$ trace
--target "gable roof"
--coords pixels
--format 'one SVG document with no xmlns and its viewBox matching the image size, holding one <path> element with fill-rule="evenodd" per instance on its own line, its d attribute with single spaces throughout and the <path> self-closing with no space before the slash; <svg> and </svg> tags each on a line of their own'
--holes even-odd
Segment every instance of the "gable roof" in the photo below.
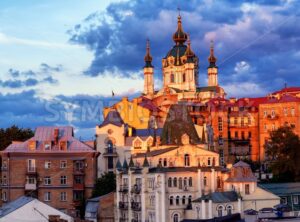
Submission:
<svg viewBox="0 0 300 222">
<path fill-rule="evenodd" d="M 95 152 L 95 150 L 86 144 L 80 141 L 74 137 L 73 128 L 74 127 L 68 126 L 40 126 L 42 127 L 37 127 L 34 136 L 26 141 L 25 142 L 15 143 L 10 144 L 3 152 L 38 152 L 40 151 L 45 152 L 43 147 L 45 142 L 49 142 L 54 141 L 54 130 L 58 130 L 59 135 L 58 136 L 58 144 L 56 145 L 52 144 L 51 151 L 48 152 L 54 151 L 65 152 Z M 67 143 L 67 151 L 60 151 L 59 148 L 59 142 L 62 141 L 66 141 Z M 28 150 L 28 146 L 30 141 L 35 141 L 36 143 L 36 147 L 35 151 L 30 151 Z"/>
<path fill-rule="evenodd" d="M 35 199 L 31 197 L 21 196 L 21 197 L 4 205 L 0 208 L 0 218 L 5 216 L 18 209 L 25 205 L 34 200 Z"/>
</svg>

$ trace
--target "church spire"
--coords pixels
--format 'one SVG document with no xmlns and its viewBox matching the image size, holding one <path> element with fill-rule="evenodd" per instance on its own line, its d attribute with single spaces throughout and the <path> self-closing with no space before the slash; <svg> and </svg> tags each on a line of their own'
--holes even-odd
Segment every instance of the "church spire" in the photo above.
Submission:
<svg viewBox="0 0 300 222">
<path fill-rule="evenodd" d="M 210 47 L 210 54 L 208 58 L 209 64 L 209 68 L 216 67 L 217 67 L 216 64 L 217 59 L 214 55 L 214 44 L 213 40 L 211 40 Z"/>
<path fill-rule="evenodd" d="M 152 62 L 152 57 L 150 53 L 150 43 L 149 39 L 147 39 L 146 48 L 146 54 L 144 58 L 145 63 L 145 67 L 153 67 Z"/>
<path fill-rule="evenodd" d="M 180 12 L 179 10 L 177 25 L 177 29 L 175 33 L 173 35 L 173 39 L 176 44 L 183 44 L 187 39 L 187 34 L 183 31 Z"/>
<path fill-rule="evenodd" d="M 190 37 L 188 34 L 187 40 L 188 44 L 187 45 L 186 53 L 185 53 L 187 57 L 187 62 L 192 62 L 192 59 L 195 55 L 191 48 L 191 44 Z"/>
</svg>

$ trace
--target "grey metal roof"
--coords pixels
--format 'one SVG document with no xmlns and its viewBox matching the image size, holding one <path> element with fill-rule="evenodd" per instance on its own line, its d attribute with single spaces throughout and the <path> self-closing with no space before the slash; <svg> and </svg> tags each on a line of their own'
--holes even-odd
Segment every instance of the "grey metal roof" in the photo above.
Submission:
<svg viewBox="0 0 300 222">
<path fill-rule="evenodd" d="M 7 215 L 21 207 L 34 200 L 35 199 L 31 197 L 21 196 L 21 197 L 17 199 L 6 204 L 0 208 L 0 218 L 1 218 Z"/>
<path fill-rule="evenodd" d="M 258 184 L 259 186 L 260 187 L 269 191 L 277 195 L 281 196 L 293 194 L 299 194 L 300 196 L 300 182 L 296 182 L 292 183 L 268 183 Z"/>
<path fill-rule="evenodd" d="M 205 201 L 212 200 L 213 203 L 223 203 L 234 202 L 238 200 L 238 194 L 234 191 L 227 191 L 225 192 L 214 192 L 203 196 L 193 201 L 194 202 L 201 202 L 203 200 Z"/>
<path fill-rule="evenodd" d="M 112 124 L 120 127 L 120 125 L 121 127 L 124 123 L 119 113 L 115 110 L 111 110 L 107 115 L 102 123 L 99 127 L 102 127 L 109 124 Z"/>
</svg>

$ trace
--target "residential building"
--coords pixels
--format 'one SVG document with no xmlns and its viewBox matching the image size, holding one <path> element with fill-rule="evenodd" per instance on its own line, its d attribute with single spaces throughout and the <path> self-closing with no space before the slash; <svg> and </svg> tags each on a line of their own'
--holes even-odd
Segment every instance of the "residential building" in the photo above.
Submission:
<svg viewBox="0 0 300 222">
<path fill-rule="evenodd" d="M 78 210 L 82 203 L 82 199 L 90 198 L 96 177 L 96 166 L 99 153 L 91 147 L 74 138 L 73 127 L 38 127 L 33 137 L 24 142 L 13 143 L 1 152 L 2 162 L 2 184 L 1 184 L 3 204 L 13 201 L 24 195 L 34 197 L 43 202 L 55 208 L 74 216 L 78 215 Z"/>
<path fill-rule="evenodd" d="M 12 201 L 5 205 L 0 208 L 0 221 L 3 222 L 41 222 L 55 221 L 68 222 L 73 222 L 74 220 L 72 217 L 54 208 L 49 205 L 42 202 L 32 197 L 20 196 L 20 197 Z M 57 220 L 53 220 L 54 217 Z"/>
</svg>

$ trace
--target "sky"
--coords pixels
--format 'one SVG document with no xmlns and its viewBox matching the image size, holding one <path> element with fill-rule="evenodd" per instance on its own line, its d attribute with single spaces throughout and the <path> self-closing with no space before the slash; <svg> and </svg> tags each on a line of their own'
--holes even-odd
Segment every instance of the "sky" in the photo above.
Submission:
<svg viewBox="0 0 300 222">
<path fill-rule="evenodd" d="M 215 52 L 219 69 L 219 82 L 230 97 L 250 97 L 263 96 L 285 86 L 300 86 L 300 28 L 299 24 L 300 2 L 295 0 L 221 0 L 150 0 L 117 0 L 113 1 L 105 0 L 0 0 L 0 127 L 8 127 L 15 124 L 21 127 L 29 127 L 33 129 L 38 126 L 51 125 L 73 125 L 77 136 L 86 139 L 93 139 L 95 132 L 95 126 L 103 120 L 101 109 L 105 106 L 111 105 L 123 96 L 136 96 L 143 90 L 143 70 L 146 39 L 150 39 L 151 51 L 155 68 L 155 88 L 160 88 L 162 79 L 161 60 L 173 46 L 172 35 L 176 29 L 178 6 L 181 13 L 184 31 L 190 34 L 192 49 L 200 59 L 199 84 L 204 87 L 207 83 L 206 73 L 208 64 L 209 44 L 212 39 L 215 43 Z M 116 96 L 110 96 L 113 90 Z"/>
</svg>

